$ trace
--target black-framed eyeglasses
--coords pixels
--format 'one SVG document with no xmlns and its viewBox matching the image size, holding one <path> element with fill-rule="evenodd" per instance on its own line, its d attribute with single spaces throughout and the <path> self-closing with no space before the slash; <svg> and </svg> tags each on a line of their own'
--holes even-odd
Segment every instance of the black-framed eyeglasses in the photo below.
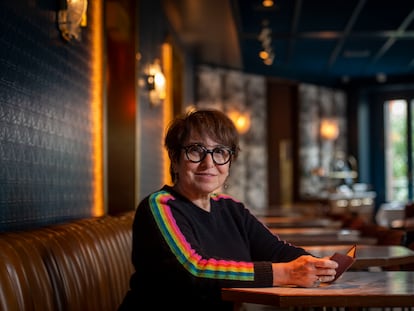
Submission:
<svg viewBox="0 0 414 311">
<path fill-rule="evenodd" d="M 216 165 L 223 165 L 229 162 L 234 152 L 228 147 L 222 146 L 216 147 L 212 149 L 208 149 L 204 146 L 200 144 L 193 144 L 186 146 L 182 147 L 185 151 L 186 156 L 188 160 L 194 163 L 198 163 L 204 160 L 207 154 L 211 154 L 213 161 Z"/>
</svg>

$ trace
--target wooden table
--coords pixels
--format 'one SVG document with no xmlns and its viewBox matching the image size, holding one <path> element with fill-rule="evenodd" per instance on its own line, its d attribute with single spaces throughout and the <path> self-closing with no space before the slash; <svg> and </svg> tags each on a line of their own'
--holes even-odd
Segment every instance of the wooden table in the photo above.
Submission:
<svg viewBox="0 0 414 311">
<path fill-rule="evenodd" d="M 356 260 L 350 269 L 355 270 L 360 270 L 372 267 L 382 267 L 397 266 L 407 264 L 414 263 L 414 251 L 406 247 L 398 245 L 394 245 L 390 246 L 386 245 L 357 245 L 356 254 Z M 318 246 L 303 246 L 303 248 L 312 254 L 319 257 L 331 256 L 332 254 L 336 252 L 345 254 L 350 247 L 347 245 L 320 245 Z"/>
<path fill-rule="evenodd" d="M 339 244 L 346 245 L 350 245 L 354 244 L 361 245 L 372 245 L 377 243 L 377 239 L 370 237 L 361 237 L 358 230 L 351 230 L 331 228 L 270 228 L 271 232 L 279 236 L 279 238 L 295 245 L 307 246 L 314 245 L 335 245 Z"/>
<path fill-rule="evenodd" d="M 319 227 L 324 228 L 338 228 L 342 226 L 342 223 L 339 221 L 335 221 L 331 219 L 327 218 L 319 218 L 304 216 L 262 216 L 257 218 L 264 223 L 264 224 L 270 228 L 315 228 Z"/>
<path fill-rule="evenodd" d="M 347 271 L 337 281 L 331 284 L 322 284 L 316 288 L 280 287 L 258 288 L 226 288 L 222 289 L 222 298 L 226 300 L 235 302 L 235 310 L 241 307 L 243 303 L 249 303 L 288 308 L 293 307 L 414 307 L 414 271 L 389 271 L 385 272 Z"/>
</svg>

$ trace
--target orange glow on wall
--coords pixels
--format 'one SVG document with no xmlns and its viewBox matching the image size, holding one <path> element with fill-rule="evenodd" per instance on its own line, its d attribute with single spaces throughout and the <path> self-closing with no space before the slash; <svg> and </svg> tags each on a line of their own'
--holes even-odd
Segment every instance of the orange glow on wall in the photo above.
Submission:
<svg viewBox="0 0 414 311">
<path fill-rule="evenodd" d="M 92 63 L 92 85 L 91 112 L 92 122 L 93 152 L 92 156 L 93 170 L 94 195 L 92 211 L 92 215 L 96 217 L 101 216 L 105 214 L 104 206 L 103 183 L 103 99 L 103 8 L 102 1 L 92 1 L 88 4 L 92 6 L 89 11 L 92 15 L 92 24 L 89 26 L 92 30 L 92 41 L 93 57 L 91 61 Z"/>
<path fill-rule="evenodd" d="M 164 129 L 170 123 L 173 117 L 172 83 L 173 79 L 172 77 L 173 75 L 172 69 L 173 63 L 173 53 L 171 44 L 165 42 L 162 46 L 162 62 L 165 79 L 166 85 L 166 96 L 163 102 L 163 119 Z M 164 147 L 163 152 L 163 180 L 164 184 L 173 184 L 170 176 L 169 167 L 170 162 L 168 155 Z"/>
</svg>

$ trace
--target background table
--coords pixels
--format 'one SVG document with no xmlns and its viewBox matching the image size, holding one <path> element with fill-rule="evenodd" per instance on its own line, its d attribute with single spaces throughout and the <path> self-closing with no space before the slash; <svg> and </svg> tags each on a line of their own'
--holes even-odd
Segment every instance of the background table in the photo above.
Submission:
<svg viewBox="0 0 414 311">
<path fill-rule="evenodd" d="M 372 267 L 382 267 L 397 266 L 407 264 L 414 263 L 414 251 L 406 247 L 397 245 L 357 245 L 356 252 L 356 260 L 350 269 L 360 270 Z M 345 254 L 351 246 L 348 245 L 322 245 L 318 246 L 304 246 L 302 247 L 315 256 L 321 257 L 330 256 L 336 252 Z"/>
<path fill-rule="evenodd" d="M 393 221 L 398 220 L 403 220 L 404 218 L 404 211 L 405 207 L 403 203 L 393 202 L 389 203 L 385 203 L 381 204 L 375 217 L 376 218 L 376 222 L 380 225 L 388 227 L 391 227 Z"/>
<path fill-rule="evenodd" d="M 358 230 L 353 230 L 330 228 L 270 228 L 271 232 L 277 235 L 281 239 L 295 245 L 307 246 L 314 245 L 336 245 L 340 244 L 345 245 L 350 245 L 354 244 L 361 245 L 372 245 L 377 243 L 377 239 L 372 237 L 361 237 Z"/>
<path fill-rule="evenodd" d="M 325 228 L 340 228 L 342 224 L 341 221 L 337 221 L 327 218 L 319 218 L 304 216 L 263 216 L 257 218 L 270 228 L 283 228 L 287 227 L 288 228 L 314 228 L 318 227 Z"/>
<path fill-rule="evenodd" d="M 244 303 L 249 303 L 266 305 L 280 307 L 414 307 L 414 271 L 397 271 L 377 272 L 353 271 L 351 272 L 346 272 L 335 282 L 331 284 L 322 284 L 316 288 L 280 287 L 258 288 L 226 288 L 222 289 L 222 296 L 224 300 L 232 301 L 236 303 L 236 307 Z"/>
</svg>

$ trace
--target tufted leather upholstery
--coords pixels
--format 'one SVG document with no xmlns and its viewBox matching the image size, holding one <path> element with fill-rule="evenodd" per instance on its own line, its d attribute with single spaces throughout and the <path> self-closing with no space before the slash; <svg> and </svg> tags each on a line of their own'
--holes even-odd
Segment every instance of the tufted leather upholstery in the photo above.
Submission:
<svg viewBox="0 0 414 311">
<path fill-rule="evenodd" d="M 49 311 L 63 310 L 84 311 L 105 310 L 112 311 L 116 310 L 128 289 L 130 275 L 133 271 L 131 260 L 132 224 L 134 212 L 118 216 L 106 216 L 98 218 L 85 219 L 63 224 L 28 231 L 1 233 L 0 238 L 0 311 Z"/>
</svg>

